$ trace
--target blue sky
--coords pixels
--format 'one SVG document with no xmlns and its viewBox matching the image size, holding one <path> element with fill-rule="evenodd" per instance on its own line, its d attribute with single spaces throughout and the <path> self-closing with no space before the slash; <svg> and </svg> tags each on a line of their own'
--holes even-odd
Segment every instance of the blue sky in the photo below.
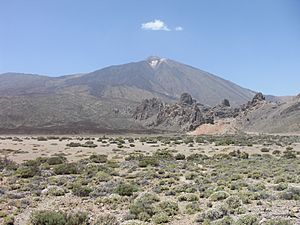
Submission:
<svg viewBox="0 0 300 225">
<path fill-rule="evenodd" d="M 142 60 L 151 55 L 155 55 L 170 58 L 200 68 L 248 88 L 269 94 L 282 95 L 293 95 L 300 92 L 300 0 L 184 0 L 61 0 L 0 0 L 0 73 L 11 71 L 49 75 L 53 76 L 92 71 L 106 66 Z"/>
</svg>

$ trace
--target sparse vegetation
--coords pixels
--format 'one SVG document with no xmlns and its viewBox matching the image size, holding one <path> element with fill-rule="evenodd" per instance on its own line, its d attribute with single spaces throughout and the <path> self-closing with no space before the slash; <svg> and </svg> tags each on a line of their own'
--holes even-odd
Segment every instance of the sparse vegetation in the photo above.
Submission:
<svg viewBox="0 0 300 225">
<path fill-rule="evenodd" d="M 298 143 L 296 139 L 278 136 L 234 137 L 208 136 L 194 137 L 158 137 L 128 138 L 124 137 L 112 138 L 69 138 L 62 142 L 60 146 L 66 147 L 66 143 L 89 143 L 97 141 L 97 145 L 108 144 L 113 146 L 104 146 L 105 151 L 100 151 L 102 147 L 89 148 L 85 147 L 77 148 L 67 147 L 65 152 L 55 152 L 55 154 L 47 154 L 19 163 L 12 162 L 13 152 L 7 157 L 0 158 L 0 224 L 18 224 L 30 208 L 33 212 L 27 224 L 47 225 L 56 224 L 77 225 L 90 223 L 91 225 L 104 224 L 110 225 L 129 224 L 167 224 L 178 220 L 178 224 L 184 221 L 201 224 L 262 224 L 273 225 L 298 224 L 300 215 L 298 201 L 300 201 L 299 177 L 300 165 L 298 150 Z M 60 139 L 46 137 L 48 141 L 60 142 Z M 254 146 L 248 151 L 249 144 Z M 278 153 L 274 154 L 273 145 Z M 121 144 L 122 150 L 116 147 Z M 283 213 L 278 215 L 278 210 Z"/>
<path fill-rule="evenodd" d="M 37 212 L 36 212 L 32 215 L 31 220 L 32 225 L 86 225 L 88 222 L 88 214 L 83 212 L 79 212 L 70 214 L 63 213 L 62 211 L 39 211 Z"/>
</svg>

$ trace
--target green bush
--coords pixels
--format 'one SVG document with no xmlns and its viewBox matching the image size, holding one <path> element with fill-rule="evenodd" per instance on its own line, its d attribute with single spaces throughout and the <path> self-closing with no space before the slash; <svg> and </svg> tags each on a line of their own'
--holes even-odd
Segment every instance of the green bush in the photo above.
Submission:
<svg viewBox="0 0 300 225">
<path fill-rule="evenodd" d="M 271 153 L 274 155 L 280 155 L 281 154 L 280 150 L 275 150 Z"/>
<path fill-rule="evenodd" d="M 47 158 L 39 157 L 34 160 L 28 160 L 22 164 L 22 165 L 30 167 L 39 167 L 41 164 L 46 162 L 47 160 Z"/>
<path fill-rule="evenodd" d="M 212 221 L 219 219 L 222 219 L 225 215 L 226 217 L 228 213 L 228 209 L 225 205 L 221 205 L 221 206 L 209 210 L 203 215 L 205 220 L 206 219 Z"/>
<path fill-rule="evenodd" d="M 142 167 L 147 167 L 149 165 L 154 166 L 158 166 L 159 164 L 157 159 L 153 157 L 149 156 L 146 156 L 142 157 L 139 161 L 139 166 Z"/>
<path fill-rule="evenodd" d="M 162 150 L 158 149 L 153 155 L 153 157 L 158 159 L 161 160 L 173 160 L 174 158 L 173 153 L 172 155 L 171 151 L 167 150 Z"/>
<path fill-rule="evenodd" d="M 279 218 L 273 218 L 275 219 L 271 219 L 264 223 L 264 225 L 292 225 L 293 223 L 287 219 Z"/>
<path fill-rule="evenodd" d="M 210 200 L 213 201 L 220 201 L 225 199 L 229 197 L 229 194 L 227 192 L 223 191 L 219 191 L 214 193 L 210 196 Z"/>
<path fill-rule="evenodd" d="M 116 217 L 117 216 L 115 216 L 111 214 L 105 214 L 98 216 L 98 217 L 96 221 L 95 225 L 119 225 L 118 221 Z"/>
<path fill-rule="evenodd" d="M 158 211 L 161 212 L 163 212 L 167 214 L 165 215 L 172 216 L 177 215 L 179 210 L 178 204 L 175 202 L 169 201 L 166 201 L 159 203 L 158 207 Z"/>
<path fill-rule="evenodd" d="M 153 217 L 153 221 L 157 224 L 159 224 L 168 223 L 170 220 L 169 216 L 164 212 L 160 212 L 160 213 L 154 215 Z"/>
<path fill-rule="evenodd" d="M 233 218 L 229 216 L 226 216 L 220 220 L 217 221 L 212 224 L 214 225 L 233 225 L 234 223 L 234 222 Z"/>
<path fill-rule="evenodd" d="M 288 188 L 288 184 L 283 182 L 281 183 L 277 184 L 279 185 L 274 186 L 274 190 L 278 191 L 282 191 L 287 189 Z"/>
<path fill-rule="evenodd" d="M 284 151 L 282 156 L 280 157 L 288 159 L 293 159 L 297 158 L 296 153 L 295 155 L 295 151 L 287 150 L 288 151 Z"/>
<path fill-rule="evenodd" d="M 300 188 L 294 187 L 292 187 L 287 190 L 281 193 L 280 198 L 286 200 L 300 200 Z"/>
<path fill-rule="evenodd" d="M 16 168 L 18 167 L 16 163 L 6 157 L 2 158 L 1 156 L 0 159 L 0 171 L 4 169 L 14 170 L 18 169 Z"/>
<path fill-rule="evenodd" d="M 102 182 L 111 180 L 112 176 L 107 173 L 103 171 L 100 171 L 96 173 L 95 179 L 98 181 Z"/>
<path fill-rule="evenodd" d="M 240 198 L 237 196 L 230 196 L 230 197 L 226 199 L 226 203 L 228 204 L 229 208 L 234 209 L 236 209 L 242 205 L 241 202 Z"/>
<path fill-rule="evenodd" d="M 81 143 L 78 143 L 72 142 L 66 145 L 69 147 L 81 147 Z"/>
<path fill-rule="evenodd" d="M 138 188 L 134 185 L 126 183 L 122 183 L 120 184 L 119 184 L 115 190 L 116 193 L 122 196 L 131 196 L 133 193 L 138 191 Z"/>
<path fill-rule="evenodd" d="M 185 160 L 185 158 L 186 158 L 184 154 L 182 154 L 178 153 L 175 157 L 176 160 Z"/>
<path fill-rule="evenodd" d="M 45 137 L 37 137 L 37 140 L 40 141 L 47 141 L 49 140 Z"/>
<path fill-rule="evenodd" d="M 180 195 L 178 198 L 178 201 L 183 201 L 194 202 L 199 200 L 199 199 L 198 195 L 194 194 L 182 194 L 184 195 Z"/>
<path fill-rule="evenodd" d="M 14 225 L 15 224 L 15 220 L 13 216 L 7 216 L 4 218 L 3 225 Z"/>
<path fill-rule="evenodd" d="M 93 190 L 93 189 L 87 186 L 78 184 L 74 184 L 72 190 L 74 195 L 81 197 L 85 197 L 89 196 L 89 195 Z"/>
<path fill-rule="evenodd" d="M 65 190 L 62 188 L 60 187 L 54 186 L 52 187 L 48 187 L 47 195 L 54 196 L 64 196 L 65 194 Z"/>
<path fill-rule="evenodd" d="M 84 212 L 76 212 L 78 213 L 68 214 L 67 213 L 66 218 L 67 222 L 66 225 L 84 225 L 88 224 L 89 220 L 88 214 Z"/>
<path fill-rule="evenodd" d="M 97 147 L 96 143 L 95 145 L 93 141 L 88 141 L 81 145 L 83 147 L 92 148 L 96 148 Z"/>
<path fill-rule="evenodd" d="M 235 144 L 235 141 L 233 140 L 227 139 L 222 140 L 218 141 L 214 144 L 217 146 L 226 146 L 230 145 Z"/>
<path fill-rule="evenodd" d="M 209 158 L 208 156 L 204 154 L 203 154 L 196 153 L 192 154 L 189 156 L 187 158 L 188 161 L 201 161 L 209 159 Z"/>
<path fill-rule="evenodd" d="M 201 211 L 199 204 L 195 202 L 191 202 L 193 203 L 188 203 L 185 208 L 186 209 L 186 213 L 189 214 L 194 214 L 200 211 Z"/>
<path fill-rule="evenodd" d="M 259 224 L 259 220 L 258 216 L 254 215 L 246 215 L 241 217 L 236 221 L 235 225 L 257 225 Z"/>
<path fill-rule="evenodd" d="M 130 206 L 130 212 L 137 218 L 144 221 L 148 221 L 156 212 L 155 207 L 155 203 L 160 201 L 159 197 L 155 194 L 151 193 L 146 193 L 144 194 L 143 194 L 139 197 L 134 200 L 134 201 Z"/>
<path fill-rule="evenodd" d="M 107 160 L 108 156 L 106 155 L 100 155 L 94 154 L 90 156 L 90 160 L 95 163 L 106 163 L 108 159 Z"/>
<path fill-rule="evenodd" d="M 65 157 L 61 156 L 55 156 L 51 157 L 47 159 L 47 163 L 50 165 L 56 165 L 64 163 L 67 161 Z"/>
<path fill-rule="evenodd" d="M 33 213 L 31 217 L 31 221 L 32 225 L 66 225 L 67 223 L 66 219 L 66 215 L 60 211 L 56 212 L 57 211 L 40 211 Z"/>
<path fill-rule="evenodd" d="M 34 166 L 22 166 L 17 169 L 16 174 L 18 177 L 25 178 L 30 178 L 35 176 L 39 174 L 39 170 L 38 167 Z"/>
<path fill-rule="evenodd" d="M 262 147 L 261 152 L 265 153 L 270 152 L 270 149 L 268 148 L 263 148 Z"/>
<path fill-rule="evenodd" d="M 77 165 L 74 163 L 64 163 L 62 164 L 56 165 L 54 168 L 54 173 L 58 175 L 64 175 L 73 174 L 77 174 L 78 172 Z"/>
<path fill-rule="evenodd" d="M 32 214 L 31 217 L 31 224 L 34 225 L 84 225 L 88 224 L 88 217 L 87 213 L 83 212 L 79 212 L 71 214 L 64 213 L 61 211 L 52 211 L 48 210 L 50 211 L 38 211 Z"/>
</svg>

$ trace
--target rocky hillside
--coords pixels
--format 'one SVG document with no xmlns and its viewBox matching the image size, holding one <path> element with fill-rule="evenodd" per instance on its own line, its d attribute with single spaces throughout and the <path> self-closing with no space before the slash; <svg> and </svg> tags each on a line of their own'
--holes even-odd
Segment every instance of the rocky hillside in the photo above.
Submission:
<svg viewBox="0 0 300 225">
<path fill-rule="evenodd" d="M 273 102 L 266 100 L 265 96 L 261 93 L 257 93 L 252 100 L 240 107 L 237 111 L 237 116 L 233 117 L 228 116 L 214 120 L 214 124 L 203 124 L 196 128 L 192 133 L 196 135 L 205 134 L 218 134 L 242 132 L 269 133 L 291 133 L 300 134 L 300 96 L 295 97 L 291 100 L 286 102 Z"/>
<path fill-rule="evenodd" d="M 274 133 L 300 133 L 300 97 L 298 96 L 291 100 L 283 103 L 278 103 L 265 101 L 264 99 L 259 101 L 254 105 L 246 110 L 244 112 L 241 116 L 240 122 L 241 128 L 245 131 L 259 132 Z"/>
</svg>

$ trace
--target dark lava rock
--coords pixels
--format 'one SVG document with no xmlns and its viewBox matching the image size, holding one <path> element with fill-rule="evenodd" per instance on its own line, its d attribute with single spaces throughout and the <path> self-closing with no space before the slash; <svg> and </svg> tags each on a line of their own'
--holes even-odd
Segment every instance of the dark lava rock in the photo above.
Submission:
<svg viewBox="0 0 300 225">
<path fill-rule="evenodd" d="M 187 93 L 182 93 L 184 94 L 181 94 L 180 98 L 179 103 L 182 104 L 192 105 L 194 102 L 191 95 Z"/>
<path fill-rule="evenodd" d="M 136 109 L 133 115 L 133 119 L 139 120 L 149 127 L 158 127 L 162 129 L 175 130 L 188 131 L 196 129 L 200 125 L 206 123 L 213 123 L 214 121 L 212 115 L 208 115 L 209 109 L 202 105 L 196 103 L 188 93 L 183 93 L 180 98 L 179 103 L 172 104 L 168 104 L 164 103 L 160 100 L 155 98 L 144 100 Z"/>
<path fill-rule="evenodd" d="M 143 100 L 141 104 L 137 107 L 133 114 L 134 119 L 139 120 L 145 120 L 153 116 L 158 114 L 160 110 L 164 107 L 164 103 L 160 100 L 156 98 L 151 98 L 153 99 L 147 99 Z"/>
<path fill-rule="evenodd" d="M 224 99 L 221 103 L 221 106 L 226 107 L 230 107 L 230 103 L 228 99 Z"/>
<path fill-rule="evenodd" d="M 199 126 L 203 124 L 213 124 L 215 119 L 234 118 L 238 116 L 241 111 L 240 108 L 234 108 L 230 107 L 230 102 L 226 99 L 223 100 L 222 103 L 214 107 L 205 106 L 199 103 L 192 99 L 191 95 L 187 93 L 183 93 L 180 98 L 179 103 L 171 104 L 164 103 L 160 100 L 155 98 L 144 100 L 136 109 L 133 115 L 134 119 L 138 120 L 145 126 L 158 129 L 162 129 L 176 131 L 188 131 L 195 130 Z M 257 99 L 262 98 L 258 94 Z"/>
<path fill-rule="evenodd" d="M 256 94 L 253 98 L 251 103 L 254 104 L 258 102 L 263 101 L 265 100 L 265 96 L 260 92 Z"/>
</svg>

